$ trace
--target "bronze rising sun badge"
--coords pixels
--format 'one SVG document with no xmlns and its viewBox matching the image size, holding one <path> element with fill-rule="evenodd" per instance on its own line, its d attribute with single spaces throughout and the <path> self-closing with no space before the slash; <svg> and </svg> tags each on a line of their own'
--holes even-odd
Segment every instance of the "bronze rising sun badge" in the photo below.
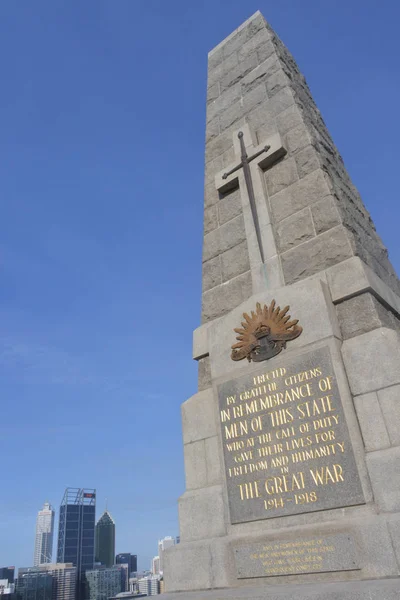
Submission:
<svg viewBox="0 0 400 600">
<path fill-rule="evenodd" d="M 243 328 L 235 328 L 234 331 L 238 334 L 236 338 L 239 341 L 232 346 L 231 360 L 239 361 L 245 358 L 249 361 L 260 362 L 271 358 L 280 353 L 286 346 L 286 342 L 296 338 L 302 333 L 302 327 L 298 325 L 298 320 L 289 320 L 292 318 L 287 313 L 291 307 L 287 306 L 281 310 L 279 306 L 277 307 L 274 299 L 268 308 L 265 304 L 263 308 L 260 303 L 256 303 L 256 312 L 252 311 L 250 317 L 247 313 L 243 313 L 244 320 L 241 324 Z"/>
</svg>

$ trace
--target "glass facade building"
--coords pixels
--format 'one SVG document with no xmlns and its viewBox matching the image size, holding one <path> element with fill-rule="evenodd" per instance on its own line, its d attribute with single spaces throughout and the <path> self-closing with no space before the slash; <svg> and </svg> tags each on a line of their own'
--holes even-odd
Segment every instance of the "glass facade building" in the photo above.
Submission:
<svg viewBox="0 0 400 600">
<path fill-rule="evenodd" d="M 10 584 L 14 583 L 14 576 L 15 568 L 14 566 L 10 566 L 8 567 L 0 567 L 0 580 L 7 580 Z"/>
<path fill-rule="evenodd" d="M 51 574 L 37 569 L 19 569 L 16 587 L 16 592 L 18 596 L 19 600 L 52 600 L 53 592 L 53 578 Z"/>
<path fill-rule="evenodd" d="M 112 567 L 114 564 L 115 550 L 115 524 L 109 512 L 106 510 L 100 518 L 96 525 L 95 534 L 95 560 L 103 565 L 107 567 Z"/>
<path fill-rule="evenodd" d="M 95 517 L 96 491 L 92 489 L 67 488 L 60 506 L 57 557 L 57 563 L 71 563 L 77 567 L 78 582 L 77 587 L 77 600 L 84 600 L 84 575 L 87 570 L 93 570 L 95 554 Z"/>
<path fill-rule="evenodd" d="M 134 555 L 130 553 L 121 553 L 116 555 L 116 559 L 115 561 L 117 565 L 120 564 L 126 564 L 128 565 L 129 573 L 130 578 L 132 573 L 137 573 L 137 555 Z"/>
<path fill-rule="evenodd" d="M 106 567 L 92 570 L 86 572 L 86 598 L 89 600 L 107 600 L 111 597 L 123 591 L 122 588 L 122 582 L 123 576 L 122 571 L 122 567 L 116 566 L 107 569 Z"/>
</svg>

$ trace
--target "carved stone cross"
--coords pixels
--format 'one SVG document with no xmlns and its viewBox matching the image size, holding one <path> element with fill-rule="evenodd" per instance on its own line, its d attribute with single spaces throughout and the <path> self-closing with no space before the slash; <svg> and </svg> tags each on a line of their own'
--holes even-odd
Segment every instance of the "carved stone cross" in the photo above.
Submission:
<svg viewBox="0 0 400 600">
<path fill-rule="evenodd" d="M 240 158 L 240 162 L 230 166 L 216 175 L 215 182 L 217 190 L 223 194 L 239 186 L 241 192 L 243 212 L 245 223 L 249 252 L 250 263 L 252 271 L 260 264 L 268 263 L 277 258 L 277 254 L 268 207 L 265 196 L 265 190 L 261 176 L 262 172 L 269 168 L 286 153 L 281 141 L 279 134 L 274 134 L 262 144 L 254 147 L 249 127 L 245 125 L 238 131 L 234 132 L 233 137 L 235 153 Z M 278 274 L 274 281 L 277 285 L 281 284 Z"/>
</svg>

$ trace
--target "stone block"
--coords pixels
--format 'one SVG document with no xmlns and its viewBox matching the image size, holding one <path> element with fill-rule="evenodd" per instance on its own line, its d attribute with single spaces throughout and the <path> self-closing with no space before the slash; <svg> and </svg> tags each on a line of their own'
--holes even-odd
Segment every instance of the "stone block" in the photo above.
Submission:
<svg viewBox="0 0 400 600">
<path fill-rule="evenodd" d="M 259 46 L 256 51 L 259 64 L 260 63 L 261 63 L 272 56 L 275 55 L 275 50 L 274 45 L 270 42 L 265 42 L 265 43 Z"/>
<path fill-rule="evenodd" d="M 254 88 L 258 86 L 261 82 L 264 84 L 266 76 L 270 76 L 280 69 L 279 62 L 276 55 L 272 55 L 260 64 L 241 80 L 242 96 L 249 92 Z"/>
<path fill-rule="evenodd" d="M 380 405 L 389 435 L 390 443 L 394 446 L 400 445 L 400 384 L 377 391 Z"/>
<path fill-rule="evenodd" d="M 184 445 L 184 463 L 185 467 L 186 489 L 188 490 L 200 488 L 207 486 L 207 473 L 206 460 L 205 443 L 203 439 L 198 441 L 189 443 Z"/>
<path fill-rule="evenodd" d="M 391 515 L 388 519 L 387 525 L 388 527 L 391 540 L 396 556 L 399 567 L 400 567 L 400 513 L 395 515 Z"/>
<path fill-rule="evenodd" d="M 210 360 L 209 356 L 205 356 L 198 360 L 198 390 L 201 391 L 208 388 L 212 386 L 211 377 L 211 373 Z"/>
<path fill-rule="evenodd" d="M 195 361 L 209 354 L 208 343 L 208 328 L 210 324 L 208 323 L 199 326 L 194 330 L 193 335 L 193 350 L 192 357 Z"/>
<path fill-rule="evenodd" d="M 289 85 L 289 80 L 287 76 L 281 68 L 274 73 L 269 76 L 266 80 L 266 87 L 267 93 L 269 98 L 271 98 L 281 90 Z"/>
<path fill-rule="evenodd" d="M 219 88 L 219 83 L 215 83 L 215 84 L 208 88 L 207 95 L 207 102 L 210 103 L 217 99 L 220 93 Z"/>
<path fill-rule="evenodd" d="M 330 191 L 326 181 L 322 169 L 317 169 L 302 179 L 295 182 L 290 186 L 283 190 L 275 194 L 270 198 L 272 214 L 276 223 L 296 212 L 321 200 L 325 197 L 330 195 Z"/>
<path fill-rule="evenodd" d="M 260 143 L 264 142 L 265 139 L 277 133 L 277 127 L 275 121 L 268 113 L 268 101 L 255 108 L 249 113 L 246 115 L 245 119 L 253 131 L 257 132 L 257 137 Z M 259 131 L 261 128 L 263 133 L 262 132 L 261 142 L 260 142 Z"/>
<path fill-rule="evenodd" d="M 285 87 L 276 93 L 271 98 L 268 103 L 268 109 L 271 115 L 276 117 L 282 112 L 291 106 L 295 104 L 293 93 L 289 87 Z"/>
<path fill-rule="evenodd" d="M 245 61 L 249 56 L 253 56 L 255 52 L 262 46 L 270 42 L 270 34 L 265 27 L 261 29 L 253 36 L 238 49 L 238 55 L 239 61 Z"/>
<path fill-rule="evenodd" d="M 215 437 L 208 438 L 204 440 L 205 448 L 206 463 L 207 473 L 207 485 L 211 486 L 216 485 L 222 483 L 222 468 L 219 453 L 219 440 L 217 436 L 213 436 Z"/>
<path fill-rule="evenodd" d="M 210 207 L 216 204 L 217 203 L 219 198 L 217 190 L 215 188 L 214 182 L 211 183 L 206 185 L 205 184 L 204 193 L 204 203 L 205 209 Z"/>
<path fill-rule="evenodd" d="M 380 407 L 377 394 L 374 392 L 355 397 L 354 402 L 364 442 L 365 448 L 367 452 L 375 451 L 389 447 L 390 443 L 388 434 Z"/>
<path fill-rule="evenodd" d="M 205 209 L 204 214 L 204 234 L 206 234 L 212 231 L 218 227 L 217 209 L 215 205 L 214 205 Z"/>
<path fill-rule="evenodd" d="M 393 512 L 400 511 L 400 447 L 396 447 L 368 453 L 366 457 L 368 469 L 373 490 L 375 500 L 381 512 Z"/>
<path fill-rule="evenodd" d="M 282 267 L 286 285 L 288 285 L 295 282 L 310 276 L 348 258 L 352 255 L 352 250 L 347 235 L 346 231 L 341 225 L 326 233 L 316 237 L 286 252 L 281 255 Z"/>
<path fill-rule="evenodd" d="M 209 70 L 208 75 L 208 88 L 212 87 L 217 83 L 221 81 L 226 74 L 230 72 L 238 63 L 238 57 L 237 53 L 233 53 L 219 63 L 216 67 Z M 222 87 L 220 87 L 220 91 L 223 91 Z"/>
<path fill-rule="evenodd" d="M 179 517 L 181 542 L 193 541 L 221 536 L 226 534 L 226 530 L 222 486 L 216 485 L 197 490 L 190 491 L 186 492 L 179 500 Z"/>
<path fill-rule="evenodd" d="M 333 301 L 336 303 L 354 295 L 360 294 L 365 291 L 372 291 L 375 296 L 383 300 L 387 305 L 393 309 L 396 314 L 400 314 L 400 297 L 368 266 L 358 257 L 354 256 L 353 258 L 340 265 L 332 268 L 327 271 L 327 275 Z"/>
<path fill-rule="evenodd" d="M 276 227 L 276 238 L 277 244 L 281 252 L 288 250 L 316 236 L 315 235 L 310 209 L 308 207 L 279 222 Z"/>
<path fill-rule="evenodd" d="M 215 402 L 212 388 L 202 391 L 200 391 L 183 403 L 181 407 L 183 434 L 184 445 L 199 440 L 217 435 L 217 430 L 215 414 Z"/>
<path fill-rule="evenodd" d="M 362 334 L 382 326 L 391 326 L 391 320 L 387 311 L 371 293 L 367 292 L 345 300 L 336 306 L 338 318 L 344 340 L 356 336 Z"/>
<path fill-rule="evenodd" d="M 252 285 L 251 271 L 238 276 L 230 281 L 208 291 L 202 295 L 202 317 L 204 323 L 228 313 L 251 295 Z"/>
<path fill-rule="evenodd" d="M 236 84 L 236 85 L 229 88 L 221 94 L 213 102 L 208 105 L 207 110 L 207 121 L 211 120 L 225 111 L 233 104 L 241 98 L 241 88 L 240 84 Z"/>
<path fill-rule="evenodd" d="M 293 128 L 290 128 L 285 137 L 285 141 L 286 147 L 289 153 L 293 154 L 301 150 L 309 145 L 311 140 L 308 131 L 303 122 Z M 297 110 L 288 114 L 295 115 L 298 120 L 300 119 L 300 115 Z"/>
<path fill-rule="evenodd" d="M 271 196 L 286 188 L 298 180 L 298 177 L 295 160 L 287 157 L 273 166 L 265 172 L 265 180 L 267 185 L 268 193 Z"/>
<path fill-rule="evenodd" d="M 341 219 L 335 202 L 332 196 L 328 196 L 311 206 L 311 210 L 315 228 L 317 235 L 323 233 L 341 223 Z"/>
<path fill-rule="evenodd" d="M 279 134 L 283 135 L 287 132 L 301 125 L 305 126 L 304 125 L 303 117 L 301 112 L 299 108 L 294 104 L 279 113 L 277 117 L 277 123 Z"/>
<path fill-rule="evenodd" d="M 203 263 L 202 268 L 202 278 L 203 292 L 213 288 L 222 283 L 221 264 L 220 257 L 218 256 Z"/>
<path fill-rule="evenodd" d="M 220 226 L 229 221 L 242 213 L 242 205 L 240 192 L 239 188 L 238 188 L 222 196 L 220 200 L 217 205 L 218 215 L 218 219 Z"/>
<path fill-rule="evenodd" d="M 247 242 L 246 240 L 220 255 L 222 277 L 222 281 L 225 282 L 249 270 L 250 269 L 250 265 Z"/>
<path fill-rule="evenodd" d="M 300 179 L 304 177 L 315 170 L 321 167 L 321 165 L 314 147 L 310 145 L 305 148 L 297 153 L 295 157 L 295 160 L 299 177 Z"/>
<path fill-rule="evenodd" d="M 224 252 L 243 242 L 246 238 L 246 234 L 245 229 L 243 215 L 238 215 L 238 216 L 222 225 L 219 229 L 220 235 L 220 253 Z"/>
<path fill-rule="evenodd" d="M 219 121 L 220 131 L 222 132 L 231 127 L 243 117 L 245 113 L 242 100 L 238 100 L 233 104 L 226 109 L 219 117 Z"/>
<path fill-rule="evenodd" d="M 206 151 L 205 160 L 206 164 L 210 161 L 215 159 L 219 156 L 223 154 L 227 151 L 233 146 L 233 142 L 231 132 L 225 131 L 216 138 L 210 141 L 206 145 Z"/>
<path fill-rule="evenodd" d="M 216 138 L 217 138 L 222 130 L 221 130 L 219 117 L 218 116 L 207 122 L 206 128 L 206 143 L 207 143 Z"/>
<path fill-rule="evenodd" d="M 400 355 L 400 339 L 398 333 L 392 330 L 384 328 L 379 328 L 359 336 L 344 341 L 342 347 L 342 353 L 352 393 L 358 395 L 400 383 L 399 359 Z"/>
<path fill-rule="evenodd" d="M 203 262 L 209 261 L 211 259 L 217 256 L 220 252 L 220 232 L 219 228 L 218 228 L 205 235 L 203 241 Z"/>
<path fill-rule="evenodd" d="M 267 99 L 267 94 L 265 85 L 266 84 L 262 83 L 245 93 L 242 99 L 244 113 L 250 112 L 254 107 L 258 106 L 263 103 L 266 103 Z"/>
<path fill-rule="evenodd" d="M 257 55 L 254 53 L 242 59 L 242 61 L 228 72 L 220 79 L 220 87 L 221 93 L 228 88 L 241 81 L 241 79 L 251 71 L 258 66 L 258 60 Z"/>
<path fill-rule="evenodd" d="M 179 544 L 168 549 L 164 554 L 164 579 L 166 592 L 176 592 L 190 590 L 197 590 L 210 588 L 212 585 L 210 565 L 211 557 L 210 546 L 210 542 L 199 542 L 201 543 L 183 544 Z"/>
</svg>

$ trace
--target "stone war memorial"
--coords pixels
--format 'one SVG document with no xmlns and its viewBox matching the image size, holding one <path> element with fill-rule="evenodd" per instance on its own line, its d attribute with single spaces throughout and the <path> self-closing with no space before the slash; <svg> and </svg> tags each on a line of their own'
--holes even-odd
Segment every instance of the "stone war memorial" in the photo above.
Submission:
<svg viewBox="0 0 400 600">
<path fill-rule="evenodd" d="M 288 50 L 258 12 L 209 53 L 205 170 L 202 323 L 194 332 L 193 355 L 199 366 L 198 392 L 182 404 L 186 490 L 179 500 L 180 544 L 166 552 L 164 570 L 166 598 L 220 599 L 231 598 L 255 599 L 400 600 L 400 283 L 389 260 L 387 252 L 329 134 L 304 78 Z"/>
</svg>

